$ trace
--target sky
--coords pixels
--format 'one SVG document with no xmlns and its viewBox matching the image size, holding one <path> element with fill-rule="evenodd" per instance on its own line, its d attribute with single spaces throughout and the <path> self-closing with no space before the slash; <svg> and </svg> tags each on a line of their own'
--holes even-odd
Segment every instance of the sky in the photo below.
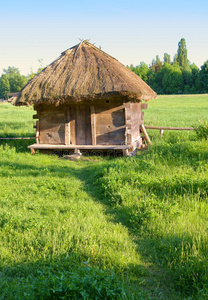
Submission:
<svg viewBox="0 0 208 300">
<path fill-rule="evenodd" d="M 208 0 L 104 0 L 5 0 L 0 0 L 0 74 L 11 65 L 18 68 L 23 75 L 28 75 L 31 71 L 36 72 L 39 67 L 47 65 L 59 57 L 63 51 L 79 43 L 81 39 L 89 39 L 93 43 L 125 65 L 138 65 L 143 61 L 149 65 L 158 54 L 162 61 L 165 53 L 171 54 L 171 60 L 177 52 L 179 40 L 185 38 L 189 61 L 196 64 L 200 68 L 208 58 Z"/>
</svg>

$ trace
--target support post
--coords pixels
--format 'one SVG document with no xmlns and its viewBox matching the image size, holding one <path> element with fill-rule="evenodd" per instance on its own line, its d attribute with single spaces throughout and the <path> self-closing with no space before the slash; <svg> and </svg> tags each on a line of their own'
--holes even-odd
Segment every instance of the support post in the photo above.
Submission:
<svg viewBox="0 0 208 300">
<path fill-rule="evenodd" d="M 141 130 L 143 134 L 145 139 L 149 145 L 152 145 L 151 141 L 145 128 L 144 124 L 141 124 Z"/>
</svg>

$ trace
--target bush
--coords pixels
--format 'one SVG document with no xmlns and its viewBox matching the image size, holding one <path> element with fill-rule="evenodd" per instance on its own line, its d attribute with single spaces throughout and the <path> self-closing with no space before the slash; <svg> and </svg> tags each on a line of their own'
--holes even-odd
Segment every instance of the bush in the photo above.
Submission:
<svg viewBox="0 0 208 300">
<path fill-rule="evenodd" d="M 201 120 L 199 127 L 198 125 L 198 128 L 194 129 L 196 130 L 196 132 L 198 139 L 203 139 L 203 137 L 206 141 L 208 138 L 208 122 L 206 121 L 202 122 Z"/>
</svg>

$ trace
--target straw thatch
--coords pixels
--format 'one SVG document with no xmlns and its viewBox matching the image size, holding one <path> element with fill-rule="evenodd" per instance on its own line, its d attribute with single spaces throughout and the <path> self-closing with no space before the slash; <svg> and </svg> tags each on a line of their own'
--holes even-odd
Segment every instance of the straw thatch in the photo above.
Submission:
<svg viewBox="0 0 208 300">
<path fill-rule="evenodd" d="M 79 44 L 63 52 L 59 58 L 53 62 L 31 80 L 28 83 L 22 90 L 18 96 L 14 98 L 14 105 L 35 104 L 45 102 L 57 104 L 70 101 L 87 101 L 95 99 L 99 99 L 109 97 L 126 97 L 135 101 L 148 100 L 156 97 L 156 93 L 138 76 L 123 65 L 114 58 L 104 52 L 87 41 L 84 41 Z"/>
</svg>

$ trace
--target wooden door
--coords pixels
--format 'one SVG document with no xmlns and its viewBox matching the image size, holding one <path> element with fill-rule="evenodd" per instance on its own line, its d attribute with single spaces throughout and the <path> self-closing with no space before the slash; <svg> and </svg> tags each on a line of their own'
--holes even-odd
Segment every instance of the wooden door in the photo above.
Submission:
<svg viewBox="0 0 208 300">
<path fill-rule="evenodd" d="M 90 145 L 92 144 L 91 129 L 91 122 L 90 107 L 86 105 L 82 104 L 83 105 L 77 105 L 76 108 L 75 124 L 76 138 L 76 144 L 79 145 Z"/>
</svg>

